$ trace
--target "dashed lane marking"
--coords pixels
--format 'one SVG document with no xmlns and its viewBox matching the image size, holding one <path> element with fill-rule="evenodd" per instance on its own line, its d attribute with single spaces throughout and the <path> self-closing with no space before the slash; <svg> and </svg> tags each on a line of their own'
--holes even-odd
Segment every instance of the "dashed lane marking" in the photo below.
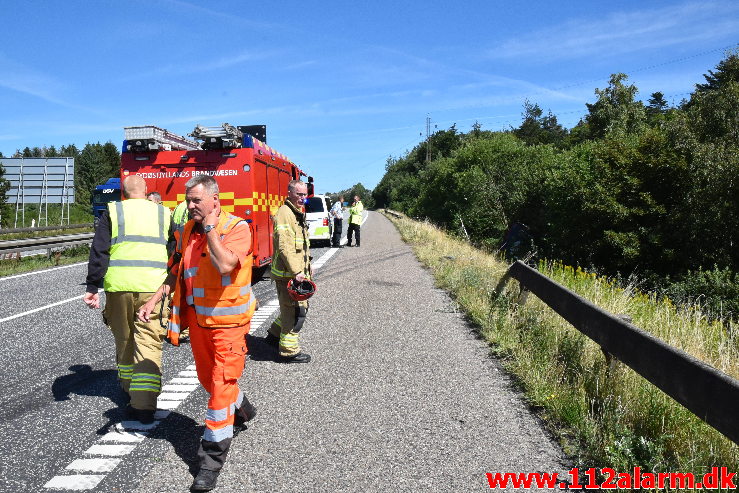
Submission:
<svg viewBox="0 0 739 493">
<path fill-rule="evenodd" d="M 154 423 L 145 425 L 137 421 L 124 421 L 115 425 L 114 430 L 100 437 L 84 454 L 93 457 L 76 459 L 64 468 L 64 472 L 69 471 L 85 471 L 91 474 L 62 474 L 55 476 L 45 484 L 43 488 L 62 490 L 93 490 L 107 475 L 98 473 L 110 473 L 122 462 L 122 458 L 129 454 L 148 436 L 148 432 L 152 430 L 196 390 L 200 385 L 197 378 L 194 364 L 190 364 L 162 387 L 157 403 L 157 410 Z M 279 308 L 279 301 L 275 299 L 263 304 L 252 317 L 252 327 L 260 328 Z M 314 269 L 318 269 L 339 250 L 332 247 L 313 264 Z M 76 297 L 34 310 L 33 312 L 81 298 Z M 0 320 L 0 322 L 25 315 L 25 313 Z"/>
</svg>

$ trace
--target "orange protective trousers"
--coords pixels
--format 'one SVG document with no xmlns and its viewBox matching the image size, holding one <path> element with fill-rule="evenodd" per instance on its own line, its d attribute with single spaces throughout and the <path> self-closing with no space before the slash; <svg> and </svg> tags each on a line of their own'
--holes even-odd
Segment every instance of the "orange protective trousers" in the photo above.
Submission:
<svg viewBox="0 0 739 493">
<path fill-rule="evenodd" d="M 238 386 L 238 380 L 243 372 L 247 350 L 245 336 L 249 332 L 250 324 L 238 327 L 224 328 L 202 328 L 197 322 L 196 315 L 193 307 L 187 306 L 183 320 L 185 326 L 190 326 L 190 340 L 198 378 L 201 384 L 210 395 L 206 417 L 203 439 L 210 442 L 219 442 L 233 437 L 234 413 L 242 404 L 243 395 Z"/>
</svg>

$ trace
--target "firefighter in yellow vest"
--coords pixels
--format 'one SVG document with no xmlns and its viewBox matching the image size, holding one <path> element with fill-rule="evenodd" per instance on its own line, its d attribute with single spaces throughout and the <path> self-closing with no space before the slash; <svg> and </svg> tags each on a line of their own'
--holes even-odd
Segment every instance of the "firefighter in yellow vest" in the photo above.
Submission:
<svg viewBox="0 0 739 493">
<path fill-rule="evenodd" d="M 286 363 L 308 363 L 311 359 L 310 355 L 301 351 L 299 343 L 299 334 L 308 312 L 308 301 L 294 301 L 288 293 L 287 284 L 292 278 L 299 282 L 311 277 L 310 255 L 307 223 L 302 209 L 307 197 L 307 186 L 303 181 L 293 180 L 288 185 L 288 195 L 286 201 L 278 210 L 273 219 L 274 226 L 273 243 L 273 255 L 271 267 L 271 276 L 275 283 L 281 313 L 268 330 L 266 342 L 279 348 L 278 361 Z"/>
<path fill-rule="evenodd" d="M 98 289 L 102 280 L 106 294 L 106 302 L 103 316 L 114 335 L 119 382 L 131 399 L 127 408 L 127 417 L 148 424 L 153 422 L 157 401 L 161 388 L 161 360 L 162 344 L 167 331 L 160 325 L 161 305 L 154 307 L 148 322 L 135 321 L 135 313 L 161 285 L 166 276 L 167 255 L 166 246 L 170 222 L 169 209 L 145 199 L 146 185 L 142 177 L 133 175 L 126 178 L 123 183 L 124 201 L 109 203 L 97 226 L 90 252 L 84 302 L 91 308 L 100 308 Z"/>
<path fill-rule="evenodd" d="M 347 246 L 352 247 L 352 233 L 355 233 L 356 243 L 356 247 L 360 247 L 360 238 L 362 218 L 363 206 L 359 196 L 355 194 L 354 201 L 349 208 L 349 224 L 347 232 Z"/>
<path fill-rule="evenodd" d="M 158 303 L 175 289 L 167 337 L 177 346 L 181 327 L 189 326 L 191 347 L 199 381 L 210 395 L 205 418 L 205 426 L 198 453 L 200 468 L 191 487 L 191 491 L 208 491 L 214 488 L 234 436 L 255 416 L 256 410 L 238 387 L 238 380 L 242 375 L 247 350 L 245 338 L 249 331 L 251 317 L 257 306 L 251 287 L 252 259 L 252 244 L 250 227 L 243 219 L 221 211 L 218 184 L 212 176 L 199 175 L 186 182 L 186 198 L 191 219 L 185 225 L 173 257 L 179 266 L 170 272 L 164 284 L 138 312 L 139 320 L 148 320 Z"/>
</svg>

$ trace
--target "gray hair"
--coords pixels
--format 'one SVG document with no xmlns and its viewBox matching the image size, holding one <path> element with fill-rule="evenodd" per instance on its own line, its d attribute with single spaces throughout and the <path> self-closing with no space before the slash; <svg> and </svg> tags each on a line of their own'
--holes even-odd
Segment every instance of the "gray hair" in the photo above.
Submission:
<svg viewBox="0 0 739 493">
<path fill-rule="evenodd" d="M 204 185 L 204 190 L 208 195 L 217 194 L 219 193 L 219 189 L 217 181 L 212 176 L 205 174 L 199 174 L 191 178 L 186 182 L 185 187 L 186 191 L 196 187 L 199 185 Z"/>
<path fill-rule="evenodd" d="M 300 180 L 291 180 L 288 184 L 288 192 L 293 191 L 300 185 L 304 185 L 305 183 Z"/>
</svg>

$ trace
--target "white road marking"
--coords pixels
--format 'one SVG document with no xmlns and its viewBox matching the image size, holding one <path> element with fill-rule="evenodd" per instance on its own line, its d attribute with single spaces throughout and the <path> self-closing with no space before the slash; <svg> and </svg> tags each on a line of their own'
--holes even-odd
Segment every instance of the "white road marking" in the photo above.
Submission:
<svg viewBox="0 0 739 493">
<path fill-rule="evenodd" d="M 103 459 L 98 458 L 94 459 L 78 459 L 69 464 L 66 469 L 70 470 L 94 472 L 110 472 L 120 463 L 122 459 Z"/>
<path fill-rule="evenodd" d="M 44 273 L 57 270 L 78 266 L 87 264 L 87 262 L 80 262 L 82 263 L 77 263 L 36 271 L 20 274 L 9 276 L 4 277 L 0 277 L 0 281 L 2 281 L 14 279 Z"/>
<path fill-rule="evenodd" d="M 99 439 L 99 441 L 108 442 L 127 442 L 136 443 L 142 441 L 147 437 L 147 433 L 143 432 L 125 432 L 121 433 L 117 432 L 108 432 Z"/>
<path fill-rule="evenodd" d="M 118 456 L 126 455 L 130 453 L 135 449 L 136 445 L 112 445 L 94 444 L 86 451 L 83 453 L 90 455 Z"/>
<path fill-rule="evenodd" d="M 70 475 L 66 476 L 56 476 L 44 485 L 45 488 L 56 489 L 79 490 L 83 490 L 95 488 L 105 477 L 105 475 Z"/>
<path fill-rule="evenodd" d="M 195 390 L 199 385 L 183 385 L 179 384 L 177 385 L 169 384 L 165 384 L 162 388 L 162 392 L 191 392 Z"/>
<path fill-rule="evenodd" d="M 41 311 L 73 301 L 78 300 L 82 300 L 84 295 L 79 295 L 68 299 L 63 300 L 47 305 L 21 313 L 17 314 L 4 318 L 0 319 L 0 323 L 18 318 L 34 313 Z M 104 291 L 103 289 L 99 289 L 98 292 Z"/>
</svg>

